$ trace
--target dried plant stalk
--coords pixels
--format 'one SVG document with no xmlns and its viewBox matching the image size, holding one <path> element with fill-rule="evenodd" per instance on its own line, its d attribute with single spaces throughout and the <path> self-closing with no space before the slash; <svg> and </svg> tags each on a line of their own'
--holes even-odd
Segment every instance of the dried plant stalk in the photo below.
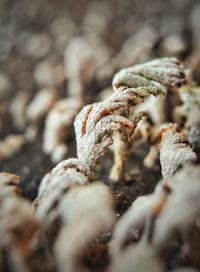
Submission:
<svg viewBox="0 0 200 272">
<path fill-rule="evenodd" d="M 158 94 L 164 89 L 163 85 L 173 87 L 181 87 L 186 81 L 184 72 L 180 62 L 175 58 L 160 58 L 162 59 L 157 59 L 149 62 L 120 70 L 120 72 L 115 75 L 113 81 L 113 85 L 114 89 L 118 89 L 121 86 L 126 86 L 135 88 L 142 87 L 140 91 L 144 90 L 143 94 L 148 96 L 148 92 L 146 92 L 144 87 L 148 86 L 150 91 L 152 88 L 152 94 Z"/>
<path fill-rule="evenodd" d="M 200 88 L 198 87 L 188 85 L 182 88 L 181 87 L 180 94 L 181 99 L 183 103 L 183 104 L 175 109 L 175 118 L 179 121 L 184 118 L 186 120 L 184 125 L 185 127 L 188 131 L 188 139 L 194 149 L 200 149 L 200 117 L 199 119 L 200 113 Z"/>
<path fill-rule="evenodd" d="M 46 234 L 48 238 L 50 245 L 54 243 L 55 237 L 55 233 L 56 223 L 61 215 L 59 209 L 61 201 L 66 198 L 68 193 L 70 189 L 75 188 L 78 186 L 83 186 L 88 184 L 88 180 L 87 176 L 88 170 L 86 166 L 81 162 L 77 159 L 69 159 L 62 162 L 57 165 L 50 173 L 46 174 L 41 183 L 39 189 L 38 196 L 35 202 L 35 205 L 37 209 L 36 214 L 39 219 L 43 222 L 43 227 Z M 54 234 L 53 236 L 52 231 Z"/>
<path fill-rule="evenodd" d="M 129 68 L 118 73 L 114 78 L 113 85 L 116 90 L 113 95 L 108 98 L 104 101 L 85 106 L 78 115 L 75 120 L 75 126 L 77 146 L 77 153 L 78 161 L 76 161 L 76 165 L 80 162 L 88 169 L 87 176 L 89 180 L 94 179 L 97 166 L 100 160 L 107 151 L 109 146 L 114 142 L 113 137 L 113 133 L 119 132 L 124 144 L 125 145 L 130 142 L 137 124 L 145 113 L 141 111 L 134 116 L 129 116 L 129 114 L 131 107 L 143 101 L 143 99 L 151 94 L 157 95 L 163 92 L 164 86 L 154 80 L 160 80 L 163 84 L 176 86 L 184 83 L 184 75 L 181 71 L 179 63 L 176 59 L 160 59 L 149 63 Z M 127 152 L 125 147 L 124 149 L 123 155 L 116 152 L 117 161 L 114 167 L 117 176 L 119 177 L 122 171 Z M 120 87 L 120 85 L 124 85 L 127 87 Z M 151 71 L 151 66 L 153 67 Z"/>
<path fill-rule="evenodd" d="M 80 99 L 84 100 L 85 99 L 84 94 L 85 89 L 88 85 L 93 75 L 95 67 L 94 58 L 94 49 L 85 37 L 76 37 L 71 40 L 66 49 L 64 59 L 65 57 L 65 68 L 66 76 L 68 80 L 68 91 L 69 97 L 77 98 Z"/>
<path fill-rule="evenodd" d="M 8 197 L 1 203 L 0 220 L 0 232 L 1 238 L 0 247 L 9 249 L 9 254 L 12 266 L 15 267 L 16 271 L 20 271 L 24 272 L 29 270 L 29 258 L 38 242 L 39 235 L 40 225 L 38 221 L 34 216 L 33 210 L 28 202 L 17 197 Z"/>
<path fill-rule="evenodd" d="M 158 216 L 167 199 L 169 192 L 170 194 L 170 190 L 164 183 L 159 183 L 156 188 L 153 194 L 148 195 L 139 197 L 134 201 L 132 205 L 125 214 L 121 217 L 117 223 L 113 233 L 113 239 L 110 246 L 110 251 L 112 255 L 116 258 L 121 254 L 125 247 L 126 242 L 128 238 L 128 234 L 130 234 L 130 231 L 134 231 L 143 230 L 145 226 L 147 219 L 153 216 Z"/>
<path fill-rule="evenodd" d="M 111 245 L 111 251 L 114 256 L 117 256 L 122 250 L 126 242 L 127 237 L 130 230 L 139 229 L 143 229 L 145 226 L 145 222 L 151 218 L 158 217 L 160 223 L 160 213 L 165 226 L 165 233 L 168 229 L 168 224 L 163 215 L 162 217 L 163 208 L 165 211 L 165 205 L 172 208 L 167 210 L 171 215 L 170 211 L 174 213 L 174 209 L 170 205 L 177 205 L 176 200 L 180 197 L 177 195 L 182 193 L 174 191 L 174 186 L 176 189 L 176 177 L 180 180 L 178 175 L 171 179 L 170 176 L 176 172 L 181 166 L 185 166 L 187 163 L 195 161 L 197 158 L 196 154 L 192 151 L 191 147 L 184 142 L 188 139 L 183 132 L 178 132 L 178 124 L 170 124 L 167 128 L 163 129 L 160 156 L 163 176 L 167 181 L 158 184 L 153 194 L 136 199 L 132 206 L 118 222 L 114 231 L 113 238 Z M 176 222 L 180 219 L 182 223 L 183 216 L 188 216 L 189 222 L 194 222 L 194 218 L 193 215 L 195 212 L 195 219 L 197 215 L 197 210 L 196 208 L 192 214 L 191 209 L 193 204 L 187 208 L 191 196 L 188 189 L 188 194 L 186 193 L 187 189 L 183 189 L 188 199 L 185 203 L 185 215 L 180 215 Z M 196 180 L 199 174 L 199 168 L 191 167 L 180 172 L 180 176 L 184 179 L 183 183 L 187 181 L 188 172 L 194 171 L 192 180 Z M 169 234 L 163 243 L 164 234 L 158 238 L 159 242 L 155 242 L 163 246 L 169 236 Z M 160 233 L 164 233 L 163 229 L 162 231 L 156 226 L 156 230 L 158 229 Z M 150 230 L 147 224 L 146 228 L 147 234 Z M 176 225 L 172 219 L 170 223 L 174 226 Z M 193 192 L 193 186 L 190 191 L 194 193 L 195 189 Z M 173 198 L 169 193 L 173 192 Z M 181 222 L 178 226 L 181 228 Z M 144 231 L 143 236 L 146 235 Z M 198 184 L 196 182 L 197 187 L 198 189 Z M 181 199 L 185 196 L 182 196 Z"/>
<path fill-rule="evenodd" d="M 143 64 L 137 65 L 123 69 L 114 76 L 113 83 L 113 87 L 116 92 L 121 91 L 120 87 L 124 86 L 126 88 L 134 88 L 134 92 L 138 99 L 138 103 L 143 102 L 144 98 L 152 95 L 156 96 L 165 93 L 165 87 L 179 87 L 185 83 L 185 75 L 181 66 L 178 60 L 174 58 L 165 58 L 151 61 Z M 115 163 L 113 168 L 111 171 L 111 178 L 116 181 L 123 178 L 124 169 L 124 165 L 128 154 L 128 147 L 132 139 L 130 138 L 126 145 L 120 144 L 116 144 L 115 153 Z M 122 114 L 129 119 L 131 118 L 130 111 L 130 107 Z M 124 139 L 119 136 L 118 141 L 124 142 Z"/>
<path fill-rule="evenodd" d="M 109 188 L 101 183 L 96 183 L 96 182 L 90 185 L 82 187 L 77 187 L 70 191 L 63 200 L 60 206 L 60 212 L 63 217 L 63 225 L 56 242 L 56 255 L 59 267 L 59 271 L 68 271 L 72 272 L 81 271 L 85 272 L 89 270 L 84 263 L 84 254 L 90 244 L 98 237 L 105 232 L 110 231 L 111 226 L 113 225 L 114 219 L 112 207 L 112 196 Z M 67 246 L 65 245 L 67 240 Z"/>
<path fill-rule="evenodd" d="M 68 149 L 65 143 L 65 141 L 75 117 L 83 104 L 83 101 L 79 99 L 67 98 L 68 99 L 59 100 L 54 106 L 51 110 L 48 115 L 45 123 L 45 127 L 43 145 L 43 149 L 45 153 L 51 155 L 51 159 L 55 164 L 61 161 L 67 153 Z"/>
<path fill-rule="evenodd" d="M 197 155 L 193 152 L 191 147 L 187 143 L 187 138 L 186 134 L 182 131 L 179 131 L 178 125 L 176 124 L 170 124 L 167 129 L 163 129 L 162 136 L 162 138 L 160 146 L 160 160 L 163 178 L 166 179 L 172 175 L 184 165 L 187 163 L 189 163 L 193 162 L 197 160 Z"/>
<path fill-rule="evenodd" d="M 38 249 L 42 246 L 45 250 L 43 242 L 41 238 L 41 225 L 37 218 L 35 217 L 34 212 L 29 202 L 25 200 L 20 197 L 19 182 L 19 177 L 13 174 L 7 173 L 0 173 L 0 237 L 1 235 L 0 244 L 0 250 L 6 250 L 8 259 L 9 257 L 10 264 L 13 270 L 23 272 L 30 271 L 34 271 L 35 267 L 37 267 L 38 271 L 47 271 L 52 268 L 52 263 L 49 257 L 47 251 L 44 256 L 45 264 L 40 269 L 38 266 L 38 262 L 40 258 L 40 254 Z"/>
<path fill-rule="evenodd" d="M 37 93 L 34 98 L 28 106 L 27 105 L 26 113 L 28 120 L 30 120 L 31 123 L 35 123 L 37 122 L 45 116 L 51 109 L 55 103 L 57 98 L 55 89 L 49 88 L 44 88 Z"/>
<path fill-rule="evenodd" d="M 22 130 L 25 129 L 27 120 L 26 112 L 26 108 L 28 103 L 30 99 L 30 93 L 29 93 L 26 91 L 21 91 L 17 93 L 13 99 L 11 104 L 10 107 L 10 113 L 12 117 L 13 122 L 15 126 L 18 130 Z"/>
<path fill-rule="evenodd" d="M 82 161 L 89 167 L 90 171 L 89 175 L 89 179 L 93 179 L 95 175 L 97 166 L 100 160 L 107 151 L 109 146 L 114 143 L 113 136 L 112 138 L 114 132 L 119 131 L 126 143 L 133 133 L 139 121 L 146 113 L 142 112 L 132 117 L 132 121 L 120 115 L 129 108 L 129 105 L 137 103 L 138 100 L 140 100 L 135 93 L 135 89 L 129 89 L 121 88 L 121 91 L 115 93 L 104 101 L 103 102 L 95 103 L 91 105 L 85 106 L 76 118 L 75 122 L 75 126 L 77 145 L 77 154 L 78 158 Z"/>
<path fill-rule="evenodd" d="M 156 225 L 155 224 L 154 237 L 154 244 L 159 248 L 166 247 L 169 242 L 174 236 L 178 232 L 186 233 L 189 228 L 196 223 L 197 218 L 200 216 L 200 203 L 199 199 L 200 191 L 200 169 L 199 165 L 195 166 L 187 166 L 182 170 L 172 177 L 170 179 L 168 183 L 171 188 L 173 193 L 169 195 L 168 200 L 163 208 Z"/>
<path fill-rule="evenodd" d="M 161 59 L 145 64 L 128 68 L 128 74 L 123 70 L 116 75 L 113 81 L 113 85 L 116 90 L 111 96 L 104 101 L 85 106 L 76 118 L 75 122 L 75 126 L 77 146 L 77 155 L 78 159 L 72 159 L 64 161 L 53 170 L 49 176 L 48 183 L 46 181 L 42 182 L 41 188 L 45 187 L 47 191 L 51 192 L 53 187 L 57 186 L 54 194 L 61 189 L 58 188 L 65 188 L 65 192 L 72 184 L 86 184 L 90 180 L 94 179 L 98 164 L 100 160 L 107 151 L 109 146 L 114 142 L 113 137 L 113 133 L 119 132 L 121 137 L 124 141 L 125 145 L 129 142 L 139 121 L 145 113 L 141 111 L 134 116 L 129 117 L 129 112 L 131 107 L 143 101 L 144 97 L 148 96 L 152 94 L 156 95 L 162 93 L 164 87 L 159 83 L 154 81 L 161 79 L 164 84 L 170 85 L 181 85 L 184 81 L 184 76 L 179 66 L 179 62 L 175 59 Z M 116 171 L 121 172 L 125 156 L 123 152 L 123 159 L 119 154 L 120 159 L 116 162 Z M 120 84 L 124 85 L 124 79 L 128 87 L 119 87 Z M 56 199 L 59 198 L 60 192 L 58 192 Z M 153 79 L 151 80 L 148 79 L 148 74 Z M 121 115 L 126 115 L 129 119 Z M 41 195 L 39 192 L 39 200 Z M 151 65 L 153 70 L 151 70 Z M 147 78 L 143 77 L 145 75 Z"/>
<path fill-rule="evenodd" d="M 142 237 L 139 237 L 140 241 L 139 244 L 150 242 L 160 252 L 160 250 L 167 247 L 172 239 L 177 233 L 186 235 L 189 229 L 196 224 L 196 221 L 200 214 L 199 209 L 200 205 L 199 200 L 200 181 L 199 177 L 200 173 L 200 169 L 199 165 L 195 166 L 185 166 L 183 169 L 173 176 L 169 178 L 167 182 L 160 182 L 153 193 L 149 195 L 137 198 L 133 204 L 117 223 L 113 235 L 113 241 L 112 239 L 110 250 L 115 259 L 119 259 L 122 253 L 129 250 L 125 248 L 128 236 L 131 231 L 142 230 Z M 153 226 L 148 224 L 153 220 Z M 184 235 L 182 239 L 186 239 Z M 150 237 L 145 236 L 150 234 Z M 145 238 L 150 238 L 150 241 L 147 239 Z"/>
</svg>

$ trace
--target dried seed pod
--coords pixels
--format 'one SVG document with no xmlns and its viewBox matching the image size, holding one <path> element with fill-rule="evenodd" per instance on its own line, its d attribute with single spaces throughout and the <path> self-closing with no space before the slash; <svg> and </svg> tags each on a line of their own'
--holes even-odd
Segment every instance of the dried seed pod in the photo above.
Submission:
<svg viewBox="0 0 200 272">
<path fill-rule="evenodd" d="M 0 141 L 0 159 L 5 159 L 9 158 L 13 155 L 18 152 L 25 143 L 25 141 L 24 136 L 20 135 L 15 135 L 9 134 L 4 140 Z"/>
<path fill-rule="evenodd" d="M 130 272 L 134 271 L 141 272 L 164 272 L 165 270 L 164 265 L 158 255 L 154 247 L 145 243 L 140 243 L 139 245 L 135 246 L 131 246 L 123 252 L 114 261 L 111 265 L 109 270 L 107 271 L 112 272 L 119 272 L 123 271 Z"/>
<path fill-rule="evenodd" d="M 43 145 L 43 149 L 46 154 L 51 154 L 51 158 L 53 162 L 57 162 L 61 161 L 66 154 L 68 149 L 65 143 L 66 138 L 68 133 L 75 118 L 82 105 L 82 100 L 73 98 L 69 98 L 67 99 L 59 100 L 54 106 L 48 115 L 46 120 L 45 127 Z"/>
<path fill-rule="evenodd" d="M 199 119 L 200 113 L 200 88 L 190 86 L 186 86 L 186 87 L 181 89 L 180 94 L 181 99 L 183 103 L 184 104 L 180 106 L 175 109 L 175 118 L 179 120 L 183 118 L 186 120 L 185 125 L 185 127 L 188 131 L 188 139 L 192 146 L 196 149 L 200 149 L 200 117 Z"/>
<path fill-rule="evenodd" d="M 62 201 L 60 207 L 60 212 L 64 219 L 64 224 L 57 239 L 55 249 L 56 247 L 56 256 L 59 267 L 59 271 L 69 271 L 73 272 L 78 271 L 90 271 L 84 263 L 84 254 L 91 242 L 92 242 L 103 233 L 109 231 L 114 221 L 112 206 L 112 197 L 108 187 L 100 183 L 96 183 L 82 187 L 77 187 L 69 191 L 65 198 Z"/>
<path fill-rule="evenodd" d="M 168 200 L 162 210 L 155 226 L 154 235 L 153 239 L 154 243 L 158 248 L 162 248 L 166 246 L 177 232 L 185 233 L 196 221 L 200 214 L 200 203 L 199 199 L 200 191 L 200 169 L 199 165 L 195 166 L 190 166 L 184 167 L 184 169 L 178 172 L 174 176 L 169 179 L 168 183 L 172 190 L 172 194 L 169 195 Z"/>
<path fill-rule="evenodd" d="M 197 155 L 193 152 L 191 147 L 187 144 L 187 138 L 186 134 L 182 131 L 179 131 L 178 126 L 177 124 L 170 124 L 167 129 L 163 129 L 162 136 L 162 138 L 160 146 L 160 160 L 163 178 L 166 179 L 170 177 L 172 175 L 183 166 L 188 163 L 189 163 L 193 162 L 197 160 Z"/>
</svg>

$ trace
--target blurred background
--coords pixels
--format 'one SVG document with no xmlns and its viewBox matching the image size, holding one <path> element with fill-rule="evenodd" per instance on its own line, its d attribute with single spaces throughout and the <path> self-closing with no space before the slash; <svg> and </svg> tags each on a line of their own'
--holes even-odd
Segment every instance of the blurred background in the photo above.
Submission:
<svg viewBox="0 0 200 272">
<path fill-rule="evenodd" d="M 0 170 L 13 172 L 20 175 L 25 196 L 34 199 L 41 177 L 58 162 L 64 158 L 75 156 L 75 144 L 73 128 L 73 121 L 81 106 L 89 102 L 101 99 L 111 91 L 109 87 L 114 73 L 121 68 L 157 57 L 168 56 L 176 56 L 189 64 L 193 71 L 194 78 L 199 84 L 200 80 L 200 2 L 196 0 L 118 0 L 97 1 L 87 0 L 16 0 L 0 0 Z M 69 120 L 64 122 L 57 112 L 64 112 Z M 67 134 L 62 132 L 67 128 Z M 53 110 L 53 117 L 49 115 Z M 52 126 L 52 122 L 58 125 Z M 61 136 L 57 139 L 57 135 Z"/>
</svg>

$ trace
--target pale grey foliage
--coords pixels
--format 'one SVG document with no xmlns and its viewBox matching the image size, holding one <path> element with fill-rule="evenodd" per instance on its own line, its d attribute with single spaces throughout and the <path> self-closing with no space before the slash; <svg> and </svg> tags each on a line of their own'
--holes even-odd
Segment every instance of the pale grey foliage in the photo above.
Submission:
<svg viewBox="0 0 200 272">
<path fill-rule="evenodd" d="M 45 126 L 43 144 L 43 149 L 45 153 L 50 155 L 53 162 L 57 163 L 61 161 L 67 153 L 68 149 L 65 143 L 66 138 L 69 133 L 71 127 L 76 116 L 83 104 L 83 100 L 76 98 L 69 98 L 63 99 L 57 101 L 54 106 L 49 112 L 45 122 Z"/>
<path fill-rule="evenodd" d="M 175 176 L 171 177 L 169 181 L 169 185 L 172 190 L 172 194 L 170 194 L 166 203 L 162 210 L 155 226 L 154 237 L 154 244 L 158 247 L 164 247 L 176 233 L 178 231 L 183 233 L 187 231 L 191 225 L 194 225 L 196 221 L 200 214 L 200 197 L 199 199 L 200 191 L 200 169 L 199 165 L 195 166 L 187 166 L 182 170 L 178 172 Z"/>
<path fill-rule="evenodd" d="M 164 59 L 150 62 L 146 64 L 128 68 L 116 75 L 113 81 L 114 93 L 104 101 L 85 106 L 78 115 L 75 120 L 75 127 L 77 146 L 77 159 L 69 159 L 61 162 L 48 174 L 44 178 L 40 186 L 37 202 L 37 215 L 44 221 L 44 225 L 47 230 L 53 228 L 57 218 L 62 217 L 62 222 L 56 245 L 57 256 L 61 271 L 65 271 L 66 265 L 69 271 L 76 271 L 80 266 L 80 250 L 84 251 L 89 242 L 111 226 L 113 221 L 111 202 L 112 197 L 104 185 L 95 184 L 86 186 L 90 181 L 94 180 L 99 162 L 107 151 L 109 146 L 114 143 L 117 132 L 126 145 L 131 139 L 137 124 L 145 113 L 140 112 L 133 116 L 130 115 L 130 109 L 152 94 L 156 95 L 164 93 L 165 86 L 178 86 L 184 83 L 184 75 L 179 63 L 176 59 Z M 154 213 L 158 215 L 166 199 L 164 191 L 160 200 L 159 196 L 157 201 L 153 201 L 152 206 L 153 211 L 144 204 L 141 220 L 139 213 L 135 220 L 143 221 L 148 213 Z M 66 240 L 62 237 L 68 237 L 69 246 L 63 250 L 63 242 Z M 122 242 L 124 238 L 124 234 L 128 228 L 133 222 L 128 222 L 124 232 L 122 230 Z M 75 230 L 78 236 L 85 238 L 77 241 L 77 237 L 73 234 Z M 93 231 L 89 230 L 92 223 L 94 226 Z"/>
<path fill-rule="evenodd" d="M 175 58 L 161 58 L 163 59 L 158 59 L 142 64 L 122 69 L 114 76 L 113 81 L 113 87 L 116 92 L 120 91 L 121 87 L 128 88 L 133 88 L 137 97 L 141 99 L 134 104 L 139 104 L 139 102 L 143 102 L 144 98 L 152 95 L 156 96 L 160 95 L 164 95 L 166 92 L 166 87 L 179 87 L 183 85 L 186 81 L 184 72 L 182 67 L 179 61 Z M 116 159 L 115 164 L 111 172 L 111 177 L 115 180 L 119 180 L 122 176 L 122 172 L 124 172 L 124 165 L 126 160 L 128 156 L 128 144 L 123 146 L 119 144 L 115 149 L 115 157 Z M 130 119 L 130 113 L 127 109 L 123 114 L 123 115 Z M 120 141 L 124 141 L 123 137 Z"/>
<path fill-rule="evenodd" d="M 67 271 L 71 272 L 82 271 L 91 271 L 86 266 L 82 260 L 85 251 L 90 243 L 91 243 L 102 234 L 109 231 L 114 222 L 114 215 L 112 207 L 112 196 L 108 187 L 101 183 L 95 183 L 82 187 L 77 187 L 70 191 L 62 201 L 60 208 L 60 213 L 62 214 L 64 223 L 57 239 L 55 247 L 57 260 L 59 267 L 59 271 Z M 67 242 L 67 248 L 66 245 L 66 240 Z"/>
<path fill-rule="evenodd" d="M 200 169 L 199 164 L 195 166 L 185 166 L 183 169 L 173 176 L 169 178 L 167 182 L 160 182 L 152 194 L 137 198 L 128 210 L 118 221 L 114 230 L 113 239 L 110 245 L 110 251 L 114 258 L 118 259 L 124 252 L 128 251 L 126 243 L 129 235 L 131 231 L 143 230 L 139 244 L 148 241 L 145 236 L 151 234 L 150 241 L 156 249 L 160 252 L 160 250 L 168 246 L 171 240 L 177 233 L 182 234 L 186 234 L 191 227 L 195 225 L 200 214 L 200 203 L 199 199 L 200 191 Z M 153 225 L 149 226 L 148 222 L 153 222 Z M 135 248 L 132 244 L 130 247 Z"/>
<path fill-rule="evenodd" d="M 57 165 L 51 172 L 46 175 L 41 182 L 36 203 L 37 209 L 37 215 L 40 219 L 44 221 L 46 228 L 52 227 L 53 224 L 58 215 L 57 209 L 59 206 L 60 202 L 65 196 L 69 189 L 76 186 L 80 186 L 88 184 L 87 173 L 88 169 L 77 159 L 69 159 L 62 162 Z"/>
<path fill-rule="evenodd" d="M 162 175 L 164 179 L 167 179 L 183 166 L 187 163 L 191 163 L 197 160 L 197 155 L 193 151 L 189 144 L 187 144 L 187 137 L 186 135 L 183 131 L 179 131 L 178 126 L 177 124 L 170 124 L 167 129 L 163 129 L 162 136 L 162 138 L 160 146 L 160 159 Z"/>
<path fill-rule="evenodd" d="M 185 118 L 186 122 L 185 123 L 185 127 L 188 131 L 188 139 L 191 144 L 194 148 L 199 149 L 200 147 L 200 88 L 195 87 L 191 86 L 188 85 L 180 90 L 180 96 L 183 104 L 175 109 L 176 113 L 176 116 L 178 119 Z"/>
<path fill-rule="evenodd" d="M 131 231 L 139 230 L 143 229 L 148 218 L 149 218 L 153 215 L 158 215 L 168 196 L 169 192 L 163 183 L 159 183 L 153 193 L 148 195 L 139 197 L 135 200 L 130 208 L 126 212 L 118 221 L 116 225 L 113 233 L 113 237 L 112 241 L 110 245 L 110 251 L 113 256 L 117 257 L 124 249 L 126 241 Z"/>
<path fill-rule="evenodd" d="M 23 199 L 20 195 L 19 182 L 19 177 L 13 174 L 7 173 L 0 173 L 0 238 L 0 251 L 4 250 L 8 250 L 8 255 L 12 265 L 16 271 L 20 271 L 24 272 L 29 271 L 30 267 L 29 261 L 31 260 L 32 264 L 36 261 L 38 256 L 34 255 L 35 250 L 39 243 L 42 243 L 40 237 L 41 230 L 41 226 L 39 220 L 35 216 L 34 211 L 31 205 L 28 201 Z"/>
<path fill-rule="evenodd" d="M 182 86 L 186 81 L 184 72 L 179 61 L 175 58 L 160 58 L 162 59 L 157 59 L 147 62 L 143 64 L 136 65 L 132 67 L 125 68 L 121 70 L 114 76 L 113 81 L 113 86 L 115 90 L 120 86 L 124 86 L 136 88 L 141 87 L 147 87 L 140 90 L 144 90 L 144 96 L 148 95 L 148 94 L 152 89 L 152 94 L 160 94 L 163 90 L 163 86 L 178 87 Z M 163 84 L 161 85 L 157 83 Z M 146 93 L 145 91 L 146 88 Z"/>
<path fill-rule="evenodd" d="M 117 258 L 113 260 L 113 262 L 110 267 L 109 272 L 123 272 L 121 271 L 131 272 L 135 271 L 140 272 L 164 272 L 165 270 L 164 265 L 158 255 L 155 248 L 151 245 L 149 245 L 145 243 L 139 243 L 139 244 L 135 246 L 131 246 L 126 250 L 120 254 L 121 255 Z"/>
<path fill-rule="evenodd" d="M 122 88 L 118 93 L 114 93 L 111 97 L 107 98 L 105 101 L 86 106 L 82 110 L 76 118 L 75 122 L 75 126 L 77 145 L 77 154 L 78 158 L 89 166 L 91 172 L 89 178 L 93 178 L 96 171 L 96 168 L 100 160 L 107 151 L 109 146 L 114 142 L 112 136 L 115 131 L 119 131 L 123 136 L 125 141 L 128 141 L 128 138 L 132 135 L 137 124 L 141 118 L 144 114 L 143 112 L 136 115 L 133 120 L 129 120 L 125 117 L 121 116 L 124 111 L 128 110 L 129 104 L 138 103 L 135 101 L 141 100 L 135 94 L 135 90 Z"/>
</svg>

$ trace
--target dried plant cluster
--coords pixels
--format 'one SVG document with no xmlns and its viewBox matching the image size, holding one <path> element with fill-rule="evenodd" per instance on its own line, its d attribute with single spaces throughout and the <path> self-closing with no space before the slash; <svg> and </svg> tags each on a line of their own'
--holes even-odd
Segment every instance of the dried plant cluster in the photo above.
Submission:
<svg viewBox="0 0 200 272">
<path fill-rule="evenodd" d="M 184 123 L 184 127 L 188 130 L 188 140 L 192 146 L 196 150 L 200 149 L 200 141 L 199 128 L 200 122 L 199 118 L 200 114 L 200 92 L 198 87 L 196 86 L 186 86 L 182 88 L 180 95 L 180 97 L 182 101 L 182 105 L 176 108 L 175 111 L 175 117 L 177 118 L 177 122 Z"/>
<path fill-rule="evenodd" d="M 163 129 L 162 134 L 162 138 L 160 146 L 160 159 L 162 176 L 164 180 L 167 179 L 183 166 L 188 163 L 191 163 L 196 161 L 197 160 L 197 156 L 195 152 L 194 152 L 189 144 L 187 144 L 188 140 L 186 135 L 183 131 L 179 131 L 178 129 L 178 125 L 176 124 L 171 124 L 165 129 Z"/>
<path fill-rule="evenodd" d="M 28 0 L 14 1 L 2 0 L 0 7 L 0 168 L 0 198 L 0 271 L 26 272 L 31 271 L 52 272 L 56 271 L 67 272 L 120 272 L 125 271 L 150 272 L 197 272 L 200 267 L 200 231 L 199 227 L 200 205 L 200 90 L 200 30 L 200 6 L 197 0 L 168 1 L 153 0 L 150 7 L 148 1 L 127 0 L 93 1 L 66 1 Z M 175 58 L 184 60 L 184 65 Z"/>
<path fill-rule="evenodd" d="M 19 177 L 15 175 L 3 172 L 4 173 L 0 173 L 0 217 L 1 221 L 0 226 L 1 240 L 0 244 L 1 260 L 0 258 L 1 271 L 6 270 L 8 263 L 11 271 L 33 271 L 37 270 L 38 265 L 41 266 L 41 270 L 52 269 L 52 263 L 41 232 L 42 227 L 34 212 L 33 208 L 29 202 L 20 196 L 19 181 Z M 46 249 L 45 254 L 41 252 L 42 247 Z M 43 254 L 43 259 L 44 263 L 42 264 L 40 254 Z"/>
<path fill-rule="evenodd" d="M 27 118 L 31 121 L 25 135 L 31 140 L 37 132 L 38 122 L 47 115 L 44 136 L 44 150 L 54 162 L 59 161 L 67 151 L 64 140 L 74 119 L 77 149 L 77 157 L 61 161 L 41 181 L 37 197 L 32 205 L 20 196 L 19 177 L 8 173 L 0 173 L 0 234 L 2 238 L 0 242 L 1 255 L 0 262 L 2 270 L 9 264 L 13 271 L 40 271 L 85 272 L 94 271 L 87 259 L 92 247 L 100 245 L 107 261 L 99 271 L 139 271 L 143 272 L 150 271 L 162 272 L 167 271 L 169 256 L 175 242 L 179 245 L 179 251 L 183 251 L 184 258 L 194 265 L 198 266 L 199 246 L 191 242 L 196 239 L 200 241 L 198 221 L 200 214 L 200 198 L 199 135 L 199 88 L 190 86 L 179 88 L 187 82 L 183 65 L 175 58 L 162 58 L 125 68 L 116 73 L 113 79 L 113 93 L 101 101 L 84 106 L 79 112 L 84 103 L 80 98 L 91 78 L 96 61 L 88 43 L 82 39 L 67 49 L 66 53 L 73 56 L 70 63 L 66 63 L 70 85 L 70 94 L 68 98 L 56 100 L 55 90 L 48 91 L 44 89 L 27 105 L 29 98 L 23 100 L 16 98 L 13 105 L 13 109 L 19 108 L 15 121 L 23 126 L 27 121 L 22 113 L 27 111 Z M 112 146 L 114 164 L 110 174 L 110 182 L 118 182 L 126 184 L 126 176 L 129 171 L 126 165 L 135 143 L 139 140 L 137 135 L 143 135 L 142 143 L 150 140 L 150 147 L 155 149 L 156 157 L 160 161 L 162 177 L 151 194 L 137 197 L 125 213 L 119 217 L 115 208 L 115 201 L 112 189 L 102 181 L 96 181 L 100 163 Z M 154 96 L 164 97 L 170 87 L 183 103 L 173 109 L 176 123 L 157 123 L 147 121 L 152 115 L 140 109 L 139 105 Z M 6 138 L 0 147 L 0 155 L 3 159 L 23 144 L 23 138 Z M 84 72 L 85 63 L 91 66 L 86 76 Z M 41 106 L 36 111 L 34 105 L 38 101 Z M 85 54 L 80 50 L 79 45 L 85 48 Z M 144 132 L 143 127 L 150 128 Z M 80 59 L 74 58 L 77 53 Z M 73 93 L 74 87 L 77 92 Z"/>
</svg>

